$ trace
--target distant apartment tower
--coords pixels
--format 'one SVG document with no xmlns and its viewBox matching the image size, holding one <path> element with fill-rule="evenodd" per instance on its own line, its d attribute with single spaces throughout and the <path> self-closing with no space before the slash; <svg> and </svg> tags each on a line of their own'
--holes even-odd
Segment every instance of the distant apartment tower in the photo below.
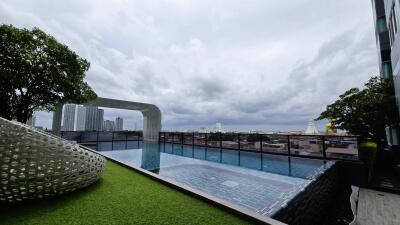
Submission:
<svg viewBox="0 0 400 225">
<path fill-rule="evenodd" d="M 75 131 L 83 131 L 85 130 L 86 112 L 86 107 L 79 105 L 76 106 L 75 119 Z"/>
<path fill-rule="evenodd" d="M 122 131 L 123 129 L 123 119 L 121 117 L 117 117 L 115 121 L 115 131 Z"/>
<path fill-rule="evenodd" d="M 92 131 L 99 131 L 103 130 L 104 112 L 104 110 L 102 109 L 98 109 L 98 107 L 96 106 L 88 106 L 87 108 L 86 106 L 86 111 L 85 116 L 86 114 L 85 121 L 85 130 Z"/>
<path fill-rule="evenodd" d="M 85 130 L 85 122 L 86 118 L 85 112 L 86 114 L 86 109 L 84 106 L 73 104 L 65 104 L 64 107 L 63 129 L 61 130 L 66 131 L 81 131 Z"/>
<path fill-rule="evenodd" d="M 103 124 L 103 130 L 106 131 L 113 131 L 117 130 L 114 128 L 116 128 L 115 121 L 105 120 Z"/>
<path fill-rule="evenodd" d="M 222 125 L 221 123 L 216 123 L 215 126 L 215 132 L 223 132 Z"/>
<path fill-rule="evenodd" d="M 63 130 L 66 131 L 74 131 L 75 117 L 76 105 L 74 104 L 66 104 L 65 106 L 64 104 L 63 122 Z"/>
</svg>

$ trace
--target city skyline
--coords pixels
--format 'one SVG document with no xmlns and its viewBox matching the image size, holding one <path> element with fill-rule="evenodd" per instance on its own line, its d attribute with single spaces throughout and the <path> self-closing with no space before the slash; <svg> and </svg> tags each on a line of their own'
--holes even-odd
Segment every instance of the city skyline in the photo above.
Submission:
<svg viewBox="0 0 400 225">
<path fill-rule="evenodd" d="M 39 27 L 70 47 L 92 63 L 87 75 L 87 81 L 99 96 L 103 97 L 156 104 L 161 109 L 164 129 L 184 130 L 190 127 L 211 126 L 218 121 L 237 130 L 301 130 L 309 119 L 316 118 L 324 108 L 346 90 L 353 87 L 361 87 L 371 75 L 378 75 L 379 71 L 375 45 L 373 16 L 370 1 L 359 0 L 347 1 L 288 1 L 253 1 L 244 8 L 239 2 L 223 1 L 219 5 L 209 1 L 193 2 L 161 1 L 156 4 L 149 2 L 105 2 L 99 5 L 89 1 L 65 2 L 62 8 L 56 6 L 50 1 L 43 1 L 37 4 L 29 4 L 5 0 L 0 3 L 0 10 L 4 23 L 11 23 L 18 27 Z M 47 128 L 51 122 L 51 115 L 39 112 L 36 121 Z M 122 112 L 119 116 L 129 118 L 130 112 Z M 315 124 L 320 129 L 327 121 Z M 141 114 L 136 120 L 141 127 Z M 85 17 L 75 15 L 77 11 Z M 48 24 L 48 17 L 54 22 Z M 108 115 L 116 114 L 110 111 Z M 162 36 L 162 40 L 155 38 Z"/>
<path fill-rule="evenodd" d="M 114 131 L 131 130 L 135 130 L 136 124 L 136 120 L 133 125 L 134 129 L 125 129 L 124 124 L 124 118 L 117 116 L 114 120 L 104 119 L 105 110 L 96 106 L 86 106 L 75 104 L 66 104 L 63 106 L 62 125 L 62 131 L 95 131 L 93 130 L 101 131 Z M 30 120 L 26 123 L 35 126 L 36 116 L 32 116 Z"/>
</svg>

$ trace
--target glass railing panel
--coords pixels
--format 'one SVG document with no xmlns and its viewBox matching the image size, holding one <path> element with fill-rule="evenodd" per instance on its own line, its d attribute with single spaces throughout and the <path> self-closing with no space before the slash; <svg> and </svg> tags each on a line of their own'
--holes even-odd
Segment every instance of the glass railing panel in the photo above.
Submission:
<svg viewBox="0 0 400 225">
<path fill-rule="evenodd" d="M 97 142 L 97 132 L 87 131 L 86 132 L 82 132 L 81 142 Z"/>
<path fill-rule="evenodd" d="M 165 132 L 164 134 L 164 132 L 160 132 L 159 139 L 160 143 L 162 143 L 166 142 Z"/>
<path fill-rule="evenodd" d="M 130 141 L 135 141 L 140 140 L 139 133 L 140 132 L 126 132 L 127 140 Z"/>
<path fill-rule="evenodd" d="M 238 134 L 236 133 L 225 133 L 221 134 L 222 149 L 223 148 L 233 149 L 237 149 L 239 148 L 238 139 Z"/>
<path fill-rule="evenodd" d="M 249 151 L 260 151 L 260 135 L 256 134 L 240 134 L 240 149 L 241 149 Z"/>
<path fill-rule="evenodd" d="M 194 145 L 199 146 L 206 146 L 206 134 L 204 133 L 195 133 L 194 136 Z"/>
<path fill-rule="evenodd" d="M 81 132 L 71 131 L 64 131 L 62 132 L 61 133 L 61 137 L 68 140 L 73 141 L 80 142 L 81 134 Z"/>
<path fill-rule="evenodd" d="M 127 149 L 127 142 L 125 141 L 113 141 L 112 144 L 113 150 L 120 150 Z"/>
<path fill-rule="evenodd" d="M 182 144 L 182 135 L 184 134 L 180 133 L 174 133 L 173 139 L 173 143 L 176 144 Z"/>
<path fill-rule="evenodd" d="M 101 142 L 105 141 L 110 142 L 113 140 L 113 132 L 110 132 L 104 131 L 102 132 L 98 132 L 98 141 Z"/>
<path fill-rule="evenodd" d="M 306 135 L 298 136 L 294 135 L 290 136 L 290 149 L 291 155 L 295 156 L 297 155 L 313 157 L 323 157 L 323 147 L 322 136 L 312 135 L 308 136 Z"/>
<path fill-rule="evenodd" d="M 208 133 L 207 136 L 207 147 L 219 148 L 220 146 L 220 140 L 221 134 L 219 133 Z"/>
<path fill-rule="evenodd" d="M 166 133 L 168 132 L 164 133 L 164 137 L 166 138 L 164 138 L 166 143 L 172 143 L 173 141 L 173 133 Z"/>
<path fill-rule="evenodd" d="M 183 142 L 185 145 L 193 145 L 193 133 L 184 133 L 183 136 L 184 134 L 183 139 L 184 137 Z"/>
<path fill-rule="evenodd" d="M 120 132 L 121 131 L 117 132 L 114 132 L 113 141 L 126 141 L 127 139 L 127 134 L 124 132 Z"/>
<path fill-rule="evenodd" d="M 288 136 L 284 135 L 271 135 L 267 134 L 269 135 L 262 135 L 262 151 L 265 153 L 271 153 L 288 154 Z"/>
<path fill-rule="evenodd" d="M 328 158 L 341 159 L 358 159 L 358 144 L 357 137 L 343 136 L 325 136 L 326 155 Z"/>
</svg>

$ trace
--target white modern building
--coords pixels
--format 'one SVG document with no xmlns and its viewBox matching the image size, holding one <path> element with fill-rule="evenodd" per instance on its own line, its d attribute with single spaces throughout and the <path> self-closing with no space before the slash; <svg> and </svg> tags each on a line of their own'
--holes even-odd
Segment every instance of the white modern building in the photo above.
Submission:
<svg viewBox="0 0 400 225">
<path fill-rule="evenodd" d="M 115 120 L 115 131 L 122 131 L 123 129 L 123 118 L 119 117 L 118 116 Z"/>
<path fill-rule="evenodd" d="M 63 130 L 66 131 L 74 131 L 75 120 L 75 116 L 76 106 L 75 104 L 67 104 L 65 105 L 64 105 Z"/>
<path fill-rule="evenodd" d="M 64 107 L 63 129 L 65 131 L 81 131 L 85 130 L 86 110 L 87 109 L 83 106 L 74 104 L 65 104 Z"/>
<path fill-rule="evenodd" d="M 86 106 L 86 111 L 85 116 L 86 114 L 85 121 L 85 130 L 91 131 L 102 130 L 103 126 L 104 116 L 104 110 L 102 109 L 98 109 L 98 107 L 96 106 L 88 106 L 87 108 Z"/>
<path fill-rule="evenodd" d="M 86 107 L 79 105 L 77 105 L 75 115 L 75 131 L 83 131 L 85 130 L 86 112 Z"/>
</svg>

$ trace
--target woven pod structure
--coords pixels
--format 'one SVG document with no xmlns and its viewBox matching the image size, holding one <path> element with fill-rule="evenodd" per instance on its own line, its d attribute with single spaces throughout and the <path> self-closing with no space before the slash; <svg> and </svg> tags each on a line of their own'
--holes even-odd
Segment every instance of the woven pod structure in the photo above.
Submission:
<svg viewBox="0 0 400 225">
<path fill-rule="evenodd" d="M 105 165 L 105 158 L 101 155 L 89 149 L 46 132 L 21 123 L 0 118 L 0 202 L 13 202 L 34 199 L 47 198 L 67 193 L 87 186 L 97 181 L 102 175 Z"/>
</svg>

